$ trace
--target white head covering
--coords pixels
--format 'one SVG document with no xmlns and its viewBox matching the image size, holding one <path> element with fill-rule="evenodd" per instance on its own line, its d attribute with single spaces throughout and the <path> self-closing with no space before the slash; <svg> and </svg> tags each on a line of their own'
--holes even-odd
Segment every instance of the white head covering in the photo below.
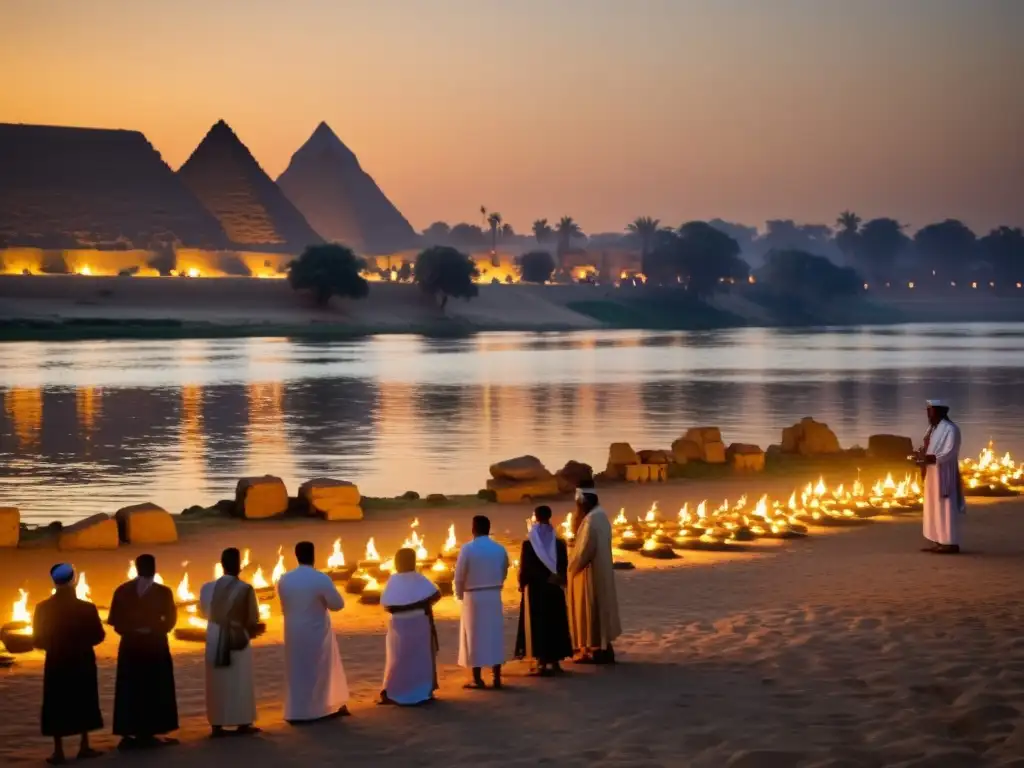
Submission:
<svg viewBox="0 0 1024 768">
<path fill-rule="evenodd" d="M 577 488 L 576 492 L 575 497 L 577 501 L 583 500 L 587 496 L 596 496 L 596 489 L 590 488 Z"/>
<path fill-rule="evenodd" d="M 949 406 L 947 401 L 942 399 L 930 399 L 926 401 L 927 407 L 943 407 L 948 408 Z"/>
<path fill-rule="evenodd" d="M 385 607 L 391 607 L 409 605 L 423 601 L 433 596 L 438 590 L 437 586 L 424 575 L 416 571 L 395 573 L 389 578 L 380 597 L 380 604 Z"/>
</svg>

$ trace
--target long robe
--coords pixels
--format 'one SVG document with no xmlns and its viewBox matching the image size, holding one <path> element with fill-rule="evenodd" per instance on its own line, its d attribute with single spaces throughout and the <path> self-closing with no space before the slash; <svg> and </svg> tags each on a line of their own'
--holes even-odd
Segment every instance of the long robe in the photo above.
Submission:
<svg viewBox="0 0 1024 768">
<path fill-rule="evenodd" d="M 461 548 L 457 560 L 453 587 L 456 598 L 461 600 L 459 665 L 465 668 L 477 668 L 497 666 L 505 662 L 503 619 L 501 591 L 508 572 L 509 562 L 505 548 L 487 536 L 478 536 Z"/>
<path fill-rule="evenodd" d="M 252 724 L 256 719 L 256 704 L 251 643 L 241 650 L 231 650 L 228 655 L 228 665 L 221 665 L 217 655 L 221 637 L 228 630 L 211 616 L 221 597 L 222 590 L 233 589 L 239 579 L 226 575 L 217 580 L 204 584 L 200 591 L 200 614 L 208 619 L 205 651 L 206 705 L 208 721 L 214 726 L 240 726 Z M 250 585 L 242 583 L 237 596 L 232 602 L 225 620 L 226 624 L 234 624 L 250 638 L 259 622 L 256 594 Z"/>
<path fill-rule="evenodd" d="M 960 430 L 951 420 L 944 419 L 932 429 L 927 437 L 927 455 L 935 456 L 936 464 L 925 466 L 923 531 L 925 538 L 942 545 L 959 545 L 962 516 L 966 511 L 959 469 Z"/>
<path fill-rule="evenodd" d="M 442 597 L 435 584 L 418 572 L 392 574 L 381 595 L 381 605 L 391 614 L 386 639 L 386 660 L 382 692 L 390 701 L 400 705 L 416 705 L 431 699 L 438 687 L 436 665 L 438 645 L 431 607 Z"/>
<path fill-rule="evenodd" d="M 545 664 L 557 662 L 572 655 L 572 647 L 565 594 L 562 586 L 567 580 L 568 557 L 566 543 L 558 537 L 552 538 L 553 551 L 537 553 L 537 547 L 544 547 L 538 536 L 532 536 L 522 543 L 520 560 L 519 583 L 522 593 L 515 652 L 515 658 L 530 658 Z M 558 583 L 552 583 L 552 577 L 556 578 Z"/>
<path fill-rule="evenodd" d="M 348 702 L 349 690 L 337 640 L 331 624 L 330 613 L 344 609 L 344 600 L 329 576 L 310 566 L 301 565 L 282 576 L 277 587 L 284 619 L 286 691 L 284 716 L 287 721 L 294 722 L 315 720 L 334 714 Z"/>
<path fill-rule="evenodd" d="M 576 534 L 575 543 L 568 564 L 568 590 L 569 624 L 574 648 L 580 650 L 606 649 L 621 633 L 621 629 L 612 556 L 612 528 L 607 515 L 602 508 L 596 507 L 584 517 Z"/>
<path fill-rule="evenodd" d="M 36 606 L 33 618 L 33 642 L 35 647 L 45 652 L 41 722 L 41 735 L 55 737 L 73 736 L 101 729 L 103 721 L 99 703 L 96 660 L 94 647 L 103 641 L 105 633 L 95 604 L 77 599 L 73 589 L 63 588 Z"/>
<path fill-rule="evenodd" d="M 176 624 L 177 615 L 174 594 L 170 588 L 156 583 L 151 584 L 140 594 L 137 579 L 121 584 L 114 592 L 107 621 L 121 637 L 118 650 L 113 729 L 115 735 L 132 737 L 161 735 L 177 730 L 179 726 L 176 699 L 173 663 L 167 637 Z"/>
</svg>

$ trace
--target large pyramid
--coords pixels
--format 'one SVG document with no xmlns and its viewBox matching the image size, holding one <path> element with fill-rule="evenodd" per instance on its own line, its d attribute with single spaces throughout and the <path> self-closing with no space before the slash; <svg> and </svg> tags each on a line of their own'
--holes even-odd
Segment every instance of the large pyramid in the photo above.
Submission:
<svg viewBox="0 0 1024 768">
<path fill-rule="evenodd" d="M 13 124 L 0 124 L 0 247 L 34 247 L 48 249 L 155 249 L 178 244 L 195 248 L 220 249 L 228 246 L 227 237 L 217 221 L 181 182 L 141 132 L 134 131 Z"/>
<path fill-rule="evenodd" d="M 318 232 L 327 240 L 343 243 L 360 252 L 371 254 L 391 253 L 416 246 L 418 238 L 411 225 L 380 189 L 373 179 L 361 167 L 355 155 L 338 137 L 327 124 L 322 122 L 309 139 L 293 156 L 288 166 L 278 179 L 278 185 Z"/>
<path fill-rule="evenodd" d="M 216 123 L 177 173 L 185 184 L 218 220 L 229 238 L 237 247 L 252 250 L 299 253 L 308 245 L 322 243 L 323 240 L 265 172 L 228 125 L 223 120 Z"/>
</svg>

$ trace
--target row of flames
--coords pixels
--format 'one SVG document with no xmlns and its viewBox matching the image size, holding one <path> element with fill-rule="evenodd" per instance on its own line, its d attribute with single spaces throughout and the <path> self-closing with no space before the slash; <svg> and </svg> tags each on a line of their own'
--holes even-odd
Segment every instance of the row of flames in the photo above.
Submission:
<svg viewBox="0 0 1024 768">
<path fill-rule="evenodd" d="M 631 522 L 622 509 L 613 521 L 620 545 L 635 540 L 642 541 L 641 549 L 652 550 L 664 545 L 667 540 L 689 535 L 705 544 L 729 544 L 743 540 L 743 535 L 757 537 L 806 532 L 806 525 L 867 516 L 873 511 L 916 508 L 924 502 L 919 481 L 910 475 L 897 482 L 890 473 L 867 488 L 859 479 L 848 489 L 843 484 L 829 490 L 822 478 L 784 500 L 771 500 L 764 494 L 752 505 L 745 495 L 731 505 L 727 500 L 712 510 L 705 499 L 692 510 L 685 504 L 673 520 L 663 520 L 656 504 L 641 518 Z M 1024 465 L 1018 465 L 1008 452 L 999 458 L 990 442 L 976 460 L 964 459 L 960 466 L 963 479 L 969 489 L 1018 490 L 1024 483 Z M 185 571 L 175 590 L 176 602 L 186 610 L 189 624 L 205 629 L 206 621 L 198 615 L 196 595 L 192 591 L 185 561 Z M 451 567 L 444 561 L 454 556 L 459 546 L 454 523 L 448 529 L 446 541 L 430 569 L 436 579 L 451 578 Z M 259 593 L 274 588 L 286 570 L 281 546 L 269 582 L 258 565 L 249 582 Z M 415 518 L 401 547 L 415 550 L 418 564 L 425 565 L 431 559 L 423 537 L 418 533 L 419 521 Z M 394 558 L 382 562 L 373 537 L 368 538 L 360 565 L 375 565 L 382 574 L 394 572 Z M 24 625 L 18 632 L 32 633 L 28 591 L 21 589 L 10 619 Z M 341 538 L 337 538 L 326 562 L 328 572 L 346 568 Z M 91 600 L 91 589 L 83 572 L 78 575 L 75 590 L 80 600 Z M 563 537 L 570 542 L 575 538 L 571 511 L 560 525 Z M 379 589 L 379 582 L 361 567 L 353 574 L 366 580 L 368 590 Z M 272 615 L 269 603 L 259 602 L 260 619 L 265 621 Z M 243 550 L 242 571 L 251 565 L 250 550 Z M 224 574 L 219 562 L 212 567 L 215 580 Z M 129 580 L 138 576 L 133 562 L 127 571 Z M 153 581 L 165 583 L 158 573 Z"/>
</svg>

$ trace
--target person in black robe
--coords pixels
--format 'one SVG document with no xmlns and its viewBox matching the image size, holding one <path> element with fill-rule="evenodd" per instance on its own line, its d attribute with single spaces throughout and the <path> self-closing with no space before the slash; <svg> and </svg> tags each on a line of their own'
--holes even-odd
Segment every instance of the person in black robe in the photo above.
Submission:
<svg viewBox="0 0 1024 768">
<path fill-rule="evenodd" d="M 152 555 L 142 554 L 135 561 L 138 577 L 119 586 L 114 593 L 107 622 L 121 637 L 118 653 L 114 710 L 113 733 L 122 737 L 120 749 L 152 747 L 175 742 L 156 737 L 179 729 L 173 665 L 167 637 L 176 624 L 177 616 L 174 594 L 170 588 L 154 582 L 156 563 Z"/>
<path fill-rule="evenodd" d="M 51 764 L 63 764 L 65 760 L 62 738 L 66 736 L 80 735 L 79 760 L 94 757 L 100 753 L 90 747 L 88 733 L 104 727 L 99 702 L 96 659 L 94 647 L 103 641 L 105 634 L 96 606 L 90 602 L 77 599 L 75 591 L 75 571 L 69 564 L 58 564 L 50 570 L 56 593 L 36 606 L 33 618 L 33 643 L 36 648 L 45 652 L 41 733 L 54 739 L 54 752 L 46 761 Z"/>
<path fill-rule="evenodd" d="M 560 661 L 573 655 L 564 588 L 566 583 L 568 558 L 566 543 L 559 538 L 550 523 L 551 509 L 545 505 L 535 508 L 534 523 L 527 539 L 522 544 L 519 573 L 519 584 L 522 595 L 515 652 L 516 658 L 532 658 L 536 664 L 535 673 L 545 676 L 562 672 Z"/>
</svg>

